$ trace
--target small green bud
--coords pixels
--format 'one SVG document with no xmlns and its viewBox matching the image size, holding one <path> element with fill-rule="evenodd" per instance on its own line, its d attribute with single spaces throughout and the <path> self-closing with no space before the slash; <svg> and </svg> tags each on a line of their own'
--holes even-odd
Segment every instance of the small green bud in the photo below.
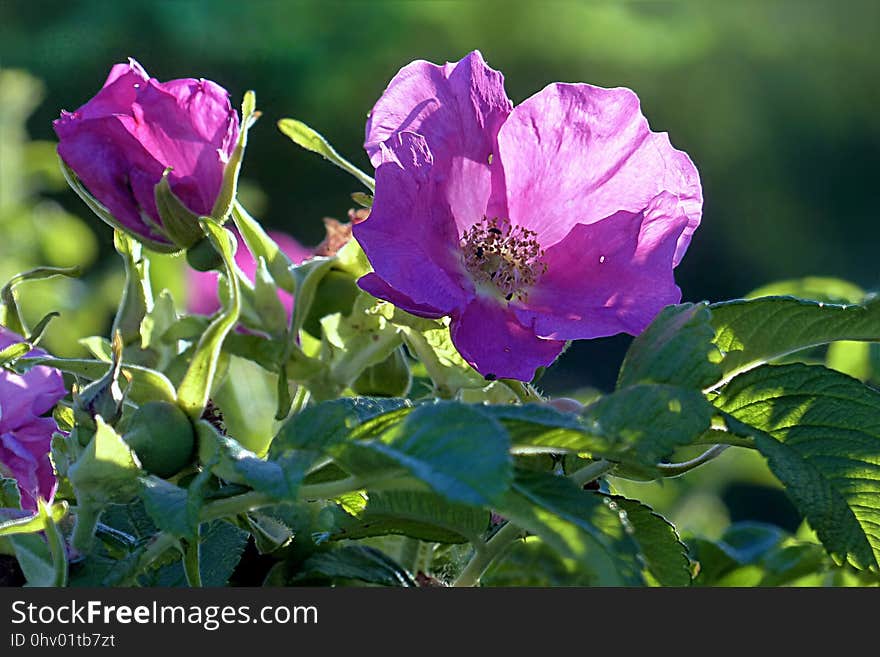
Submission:
<svg viewBox="0 0 880 657">
<path fill-rule="evenodd" d="M 117 331 L 112 344 L 113 360 L 107 373 L 102 377 L 86 386 L 74 395 L 73 411 L 76 424 L 90 430 L 81 432 L 80 437 L 80 443 L 84 446 L 88 443 L 96 426 L 95 417 L 100 415 L 108 425 L 112 426 L 121 418 L 125 394 L 119 383 L 122 365 L 122 343 L 121 334 Z"/>
<path fill-rule="evenodd" d="M 303 329 L 315 337 L 321 337 L 321 330 L 320 321 L 323 317 L 337 313 L 341 313 L 345 316 L 350 314 L 355 300 L 360 291 L 355 280 L 351 275 L 332 268 L 319 282 L 314 299 L 303 323 Z"/>
<path fill-rule="evenodd" d="M 207 237 L 203 237 L 186 251 L 186 259 L 190 266 L 195 270 L 205 272 L 220 269 L 223 264 L 222 258 Z"/>
<path fill-rule="evenodd" d="M 409 392 L 412 380 L 410 369 L 403 349 L 399 347 L 384 361 L 365 369 L 351 386 L 353 391 L 359 395 L 372 396 L 403 397 Z"/>
<path fill-rule="evenodd" d="M 145 470 L 160 477 L 167 478 L 179 472 L 192 462 L 195 455 L 195 440 L 193 428 L 187 415 L 175 404 L 165 401 L 152 401 L 141 406 L 132 417 L 127 430 L 121 438 L 133 449 Z"/>
</svg>

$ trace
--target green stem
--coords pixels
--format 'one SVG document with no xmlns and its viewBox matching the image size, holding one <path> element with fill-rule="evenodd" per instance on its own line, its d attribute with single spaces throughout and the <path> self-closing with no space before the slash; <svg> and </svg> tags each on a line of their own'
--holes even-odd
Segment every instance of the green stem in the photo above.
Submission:
<svg viewBox="0 0 880 657">
<path fill-rule="evenodd" d="M 544 402 L 543 398 L 535 389 L 531 384 L 512 379 L 501 379 L 500 381 L 510 389 L 519 399 L 522 403 L 539 402 Z"/>
<path fill-rule="evenodd" d="M 524 530 L 513 523 L 507 523 L 484 545 L 477 544 L 474 555 L 453 583 L 452 587 L 475 587 L 491 563 L 497 558 L 515 541 L 524 536 Z"/>
<path fill-rule="evenodd" d="M 716 458 L 730 447 L 730 445 L 722 444 L 713 446 L 697 457 L 688 461 L 679 463 L 660 463 L 655 466 L 660 470 L 664 477 L 673 477 L 678 476 L 696 468 Z"/>
<path fill-rule="evenodd" d="M 453 583 L 453 587 L 467 587 L 477 585 L 482 576 L 494 560 L 500 556 L 514 541 L 524 536 L 525 530 L 514 524 L 508 522 L 485 544 L 476 544 L 474 555 Z M 580 487 L 600 477 L 614 469 L 616 464 L 603 459 L 592 463 L 578 470 L 568 477 Z"/>
<path fill-rule="evenodd" d="M 582 487 L 586 484 L 600 477 L 614 469 L 616 464 L 603 459 L 594 462 L 572 473 L 569 477 L 578 487 Z"/>
<path fill-rule="evenodd" d="M 301 499 L 331 499 L 355 491 L 363 489 L 370 483 L 376 483 L 364 480 L 357 477 L 353 476 L 333 481 L 301 486 L 298 496 Z"/>
</svg>

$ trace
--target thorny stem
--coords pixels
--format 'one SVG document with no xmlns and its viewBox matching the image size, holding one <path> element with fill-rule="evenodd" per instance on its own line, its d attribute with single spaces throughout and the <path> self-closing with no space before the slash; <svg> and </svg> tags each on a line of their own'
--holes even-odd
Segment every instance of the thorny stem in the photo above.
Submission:
<svg viewBox="0 0 880 657">
<path fill-rule="evenodd" d="M 278 500 L 268 495 L 255 491 L 252 491 L 212 502 L 203 507 L 199 515 L 199 524 L 222 518 L 235 516 L 260 507 L 276 504 Z M 353 476 L 340 480 L 304 486 L 299 489 L 299 499 L 324 499 L 337 497 L 345 493 L 363 488 L 367 483 Z M 154 538 L 139 559 L 132 575 L 121 583 L 127 586 L 134 582 L 136 577 L 168 550 L 179 546 L 179 541 L 168 532 L 160 532 Z"/>
<path fill-rule="evenodd" d="M 544 400 L 531 384 L 512 379 L 500 379 L 519 399 L 521 403 L 539 402 L 543 402 Z"/>
<path fill-rule="evenodd" d="M 452 587 L 471 587 L 476 585 L 490 564 L 499 556 L 516 540 L 523 536 L 524 530 L 515 524 L 508 522 L 485 544 L 477 544 L 474 555 L 453 583 Z"/>
</svg>

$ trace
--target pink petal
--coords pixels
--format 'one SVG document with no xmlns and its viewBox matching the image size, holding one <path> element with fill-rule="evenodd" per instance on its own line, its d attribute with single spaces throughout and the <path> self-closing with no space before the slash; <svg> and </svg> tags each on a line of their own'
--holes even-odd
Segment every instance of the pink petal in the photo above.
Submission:
<svg viewBox="0 0 880 657">
<path fill-rule="evenodd" d="M 686 215 L 675 197 L 669 194 L 662 194 L 652 201 L 646 213 L 619 212 L 598 222 L 574 226 L 566 237 L 545 252 L 547 271 L 530 291 L 525 304 L 515 310 L 517 317 L 542 337 L 567 340 L 596 338 L 619 333 L 639 334 L 664 306 L 680 302 L 681 293 L 674 281 L 672 266 L 676 244 L 688 224 Z"/>
<path fill-rule="evenodd" d="M 545 249 L 561 240 L 578 224 L 592 224 L 621 211 L 640 213 L 661 191 L 677 196 L 689 224 L 678 238 L 673 266 L 680 261 L 700 220 L 702 208 L 702 195 L 698 173 L 687 154 L 672 148 L 667 133 L 652 133 L 641 111 L 638 98 L 631 90 L 623 88 L 606 89 L 585 84 L 552 84 L 514 108 L 498 135 L 499 151 L 506 178 L 507 200 L 511 221 L 538 232 Z"/>
<path fill-rule="evenodd" d="M 358 279 L 357 283 L 360 288 L 375 297 L 388 301 L 398 308 L 415 315 L 431 319 L 436 319 L 443 317 L 445 313 L 428 305 L 416 303 L 411 299 L 396 290 L 376 274 L 371 272 Z"/>
<path fill-rule="evenodd" d="M 512 105 L 505 92 L 503 74 L 488 67 L 479 51 L 473 51 L 458 62 L 440 66 L 421 60 L 413 62 L 405 67 L 394 77 L 373 109 L 367 122 L 365 147 L 375 167 L 382 163 L 381 145 L 393 135 L 405 131 L 415 132 L 424 136 L 438 163 L 457 156 L 487 164 L 489 155 L 496 152 L 496 136 L 501 125 L 511 111 Z"/>
<path fill-rule="evenodd" d="M 515 314 L 498 300 L 477 295 L 467 306 L 462 313 L 453 316 L 451 327 L 452 340 L 462 357 L 488 379 L 507 378 L 530 381 L 538 367 L 549 366 L 558 356 L 565 345 L 564 341 L 541 339 L 518 321 Z"/>
<path fill-rule="evenodd" d="M 376 191 L 370 216 L 353 227 L 354 235 L 374 267 L 376 274 L 392 288 L 418 305 L 428 306 L 448 315 L 466 303 L 473 287 L 464 270 L 460 254 L 458 232 L 441 183 L 433 175 L 433 159 L 423 137 L 409 133 L 402 133 L 391 138 L 387 146 L 383 145 L 383 162 L 376 171 Z"/>
<path fill-rule="evenodd" d="M 159 221 L 151 188 L 161 177 L 164 167 L 152 157 L 124 127 L 118 115 L 87 119 L 74 119 L 67 115 L 53 123 L 59 138 L 58 153 L 68 166 L 73 169 L 91 194 L 99 200 L 121 224 L 136 233 L 161 243 L 171 243 L 146 220 L 142 213 L 149 213 L 153 222 Z"/>
</svg>

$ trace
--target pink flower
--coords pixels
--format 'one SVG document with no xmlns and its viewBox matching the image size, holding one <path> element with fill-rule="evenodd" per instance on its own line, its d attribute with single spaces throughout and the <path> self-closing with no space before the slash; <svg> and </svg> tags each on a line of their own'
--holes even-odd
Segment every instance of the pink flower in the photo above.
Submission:
<svg viewBox="0 0 880 657">
<path fill-rule="evenodd" d="M 54 496 L 57 484 L 49 456 L 52 435 L 58 428 L 52 416 L 45 417 L 66 394 L 61 373 L 53 368 L 37 365 L 22 376 L 0 368 L 0 476 L 12 478 L 17 481 L 23 510 L 36 510 L 38 497 L 50 502 Z M 0 326 L 0 350 L 21 341 L 21 337 L 5 328 Z M 31 350 L 29 356 L 46 355 L 40 350 Z"/>
<path fill-rule="evenodd" d="M 59 139 L 58 153 L 93 196 L 106 207 L 123 228 L 136 235 L 146 244 L 161 250 L 177 250 L 163 225 L 155 202 L 154 189 L 167 166 L 172 168 L 169 178 L 170 189 L 190 211 L 199 215 L 209 215 L 219 195 L 225 169 L 236 143 L 239 131 L 238 116 L 230 104 L 228 92 L 214 82 L 201 79 L 178 79 L 163 83 L 149 76 L 134 59 L 113 66 L 103 88 L 87 103 L 72 113 L 64 111 L 53 124 Z"/>
<path fill-rule="evenodd" d="M 365 147 L 377 169 L 375 198 L 369 218 L 353 228 L 375 271 L 359 280 L 361 288 L 416 315 L 427 317 L 451 316 L 451 337 L 464 358 L 485 376 L 531 380 L 537 367 L 552 364 L 568 340 L 593 338 L 620 333 L 639 334 L 663 307 L 681 300 L 673 275 L 700 221 L 703 200 L 698 173 L 688 155 L 672 147 L 666 133 L 651 133 L 636 96 L 629 88 L 606 89 L 584 84 L 552 84 L 514 108 L 504 90 L 502 74 L 488 67 L 479 52 L 472 52 L 458 63 L 439 66 L 423 61 L 412 62 L 397 74 L 371 112 L 367 125 Z"/>
<path fill-rule="evenodd" d="M 217 294 L 217 283 L 218 275 L 216 271 L 203 272 L 188 268 L 187 275 L 187 306 L 190 313 L 209 315 L 221 307 Z M 312 252 L 287 234 L 269 231 L 269 235 L 295 265 L 312 256 Z M 250 281 L 254 282 L 257 266 L 256 261 L 237 231 L 233 231 L 238 242 L 235 259 L 238 266 Z M 278 294 L 286 310 L 289 318 L 293 308 L 293 296 L 280 289 Z"/>
</svg>

